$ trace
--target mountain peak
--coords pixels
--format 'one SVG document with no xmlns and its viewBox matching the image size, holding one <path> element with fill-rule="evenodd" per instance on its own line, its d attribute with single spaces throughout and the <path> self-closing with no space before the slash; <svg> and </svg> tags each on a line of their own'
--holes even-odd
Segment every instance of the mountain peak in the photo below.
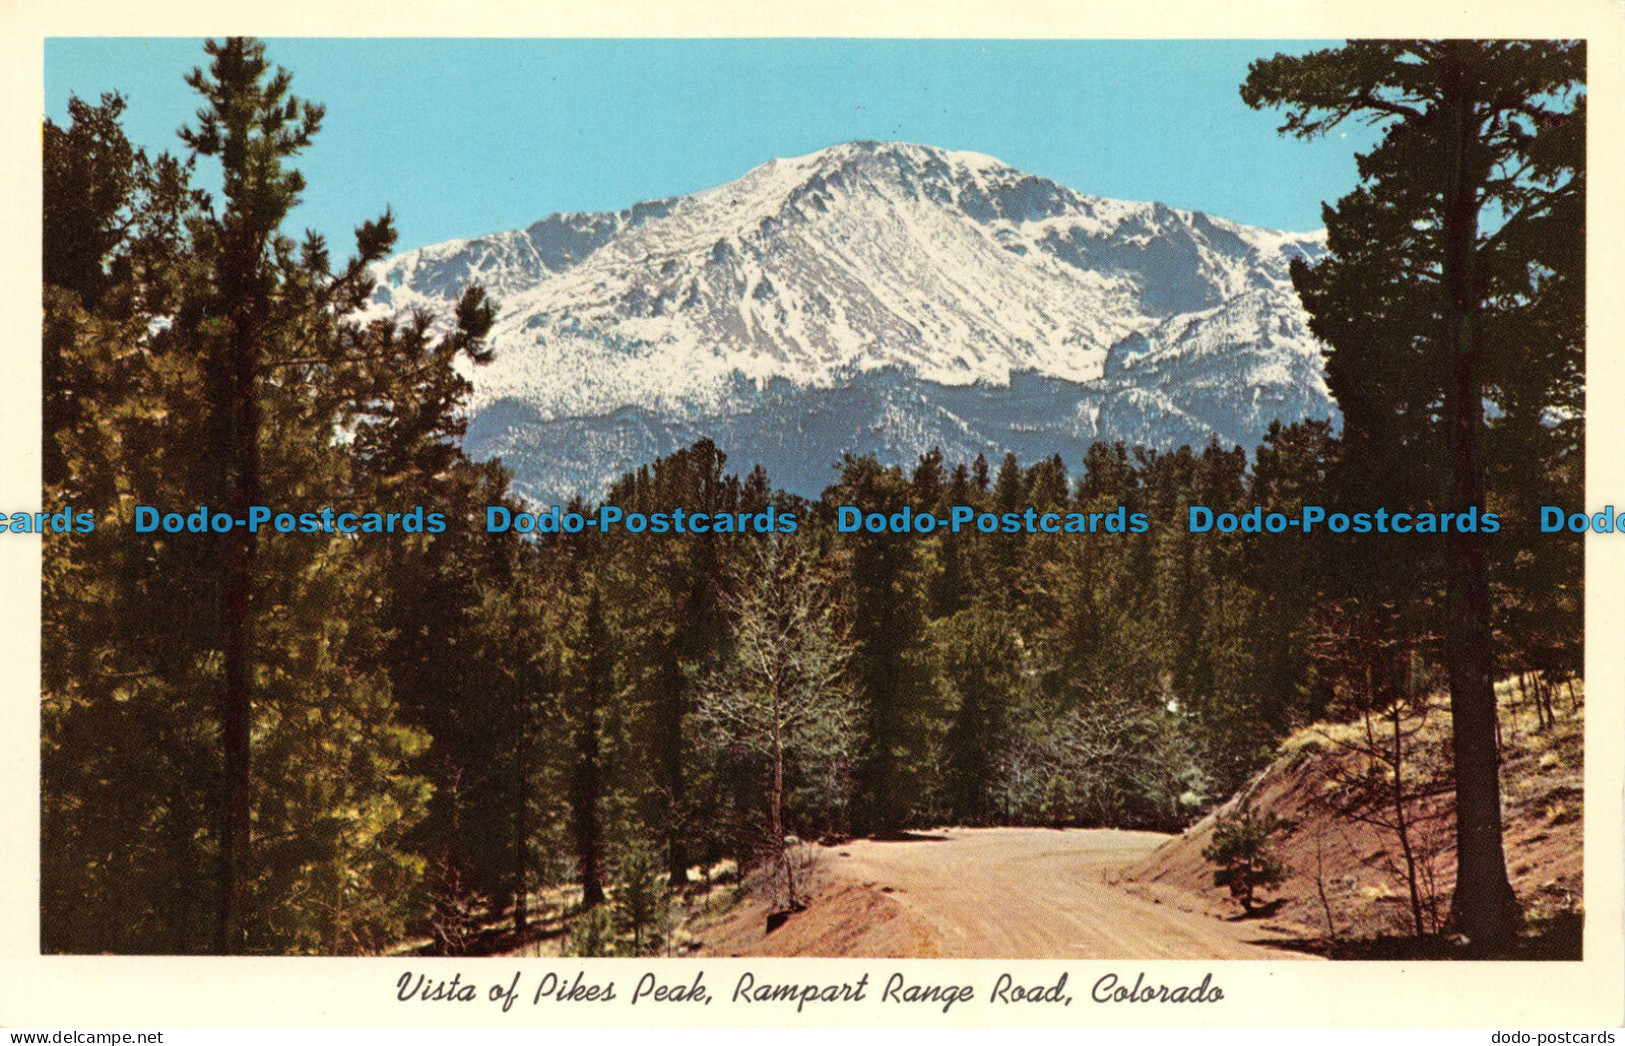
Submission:
<svg viewBox="0 0 1625 1046">
<path fill-rule="evenodd" d="M 520 479 L 521 489 L 563 493 L 563 482 L 545 459 L 563 452 L 525 439 L 585 439 L 593 449 L 573 475 L 593 494 L 623 467 L 753 417 L 788 426 L 799 409 L 865 417 L 784 452 L 828 464 L 875 425 L 888 427 L 888 455 L 902 460 L 936 442 L 981 452 L 1011 447 L 1016 432 L 1049 432 L 1063 443 L 1097 438 L 1253 442 L 1274 418 L 1330 414 L 1318 350 L 1289 281 L 1288 261 L 1322 252 L 1321 238 L 1272 232 L 1157 204 L 1122 202 L 1082 194 L 984 155 L 904 142 L 855 141 L 764 163 L 731 183 L 613 213 L 553 215 L 523 230 L 410 251 L 379 265 L 378 311 L 424 308 L 446 317 L 465 283 L 479 281 L 499 301 L 494 364 L 475 373 L 476 432 L 493 453 L 518 454 L 549 476 Z M 792 489 L 819 490 L 821 483 L 800 474 L 784 477 Z M 846 407 L 810 406 L 834 396 Z M 986 429 L 990 408 L 1004 429 Z"/>
<path fill-rule="evenodd" d="M 862 160 L 912 164 L 917 166 L 942 165 L 959 170 L 995 173 L 1011 172 L 1020 175 L 1019 171 L 994 157 L 978 152 L 951 150 L 927 144 L 897 141 L 855 140 L 834 145 L 794 158 L 787 162 L 808 162 L 840 165 Z"/>
<path fill-rule="evenodd" d="M 1004 217 L 1019 221 L 1034 215 L 1027 204 L 1007 214 L 999 207 L 998 198 L 1016 187 L 1024 187 L 1025 195 L 1049 201 L 1043 210 L 1048 214 L 1065 198 L 1078 196 L 1050 181 L 1029 175 L 991 156 L 977 152 L 949 150 L 929 145 L 897 141 L 859 140 L 835 145 L 800 156 L 774 159 L 753 169 L 740 179 L 706 192 L 749 192 L 794 201 L 832 186 L 860 187 L 885 193 L 900 193 L 911 199 L 928 198 L 940 203 L 957 203 L 963 198 L 972 217 L 984 222 Z"/>
</svg>

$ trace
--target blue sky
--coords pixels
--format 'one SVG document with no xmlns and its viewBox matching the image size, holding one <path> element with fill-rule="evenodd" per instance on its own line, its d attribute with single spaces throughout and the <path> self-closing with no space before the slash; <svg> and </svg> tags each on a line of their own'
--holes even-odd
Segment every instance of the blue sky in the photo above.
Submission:
<svg viewBox="0 0 1625 1046">
<path fill-rule="evenodd" d="M 268 40 L 268 56 L 293 72 L 293 92 L 328 106 L 322 134 L 298 162 L 310 185 L 288 231 L 316 228 L 340 251 L 353 245 L 352 228 L 390 204 L 397 214 L 401 248 L 522 227 L 554 211 L 615 210 L 644 199 L 682 194 L 734 179 L 761 162 L 856 139 L 901 140 L 983 152 L 1081 191 L 1115 198 L 1155 200 L 1268 227 L 1303 230 L 1320 227 L 1320 203 L 1345 194 L 1355 182 L 1354 152 L 1373 141 L 1364 127 L 1309 143 L 1277 136 L 1280 113 L 1250 111 L 1237 93 L 1251 59 L 1327 45 L 1292 41 L 558 40 Z M 199 40 L 94 38 L 45 41 L 45 115 L 62 123 L 71 93 L 90 100 L 115 88 L 127 96 L 126 131 L 148 149 L 181 150 L 175 132 L 199 106 L 183 75 L 206 60 Z"/>
</svg>

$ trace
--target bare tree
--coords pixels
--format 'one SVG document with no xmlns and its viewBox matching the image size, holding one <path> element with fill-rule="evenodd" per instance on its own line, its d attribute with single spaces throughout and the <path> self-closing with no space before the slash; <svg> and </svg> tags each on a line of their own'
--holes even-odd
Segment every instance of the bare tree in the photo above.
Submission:
<svg viewBox="0 0 1625 1046">
<path fill-rule="evenodd" d="M 853 649 L 836 622 L 833 604 L 809 554 L 793 549 L 775 534 L 755 543 L 724 601 L 734 625 L 734 654 L 699 697 L 697 709 L 700 722 L 725 744 L 742 748 L 764 759 L 767 765 L 765 801 L 769 857 L 785 878 L 787 908 L 801 905 L 796 866 L 785 826 L 786 769 L 792 765 L 836 807 L 844 800 L 851 764 L 856 752 L 857 710 L 845 672 Z"/>
<path fill-rule="evenodd" d="M 1189 738 L 1180 729 L 1164 693 L 1131 693 L 1111 688 L 1078 688 L 1076 706 L 1065 711 L 1038 708 L 1019 721 L 992 761 L 996 804 L 1008 822 L 1023 823 L 1143 826 L 1164 830 L 1181 828 L 1203 788 L 1198 757 Z"/>
<path fill-rule="evenodd" d="M 1338 940 L 1339 936 L 1325 882 L 1324 857 L 1324 831 L 1318 827 L 1315 832 L 1315 879 L 1318 898 L 1322 907 L 1328 930 L 1328 941 L 1335 944 Z"/>
<path fill-rule="evenodd" d="M 1382 627 L 1393 614 L 1392 606 L 1382 605 L 1365 612 L 1346 606 L 1333 607 L 1316 642 L 1316 655 L 1325 670 L 1358 702 L 1360 734 L 1354 736 L 1320 735 L 1347 755 L 1330 773 L 1332 788 L 1322 799 L 1336 816 L 1391 833 L 1399 848 L 1398 859 L 1383 853 L 1382 868 L 1406 886 L 1414 932 L 1419 936 L 1439 930 L 1442 920 L 1437 893 L 1436 861 L 1443 848 L 1437 813 L 1427 810 L 1430 799 L 1451 792 L 1450 783 L 1424 759 L 1424 736 L 1432 706 L 1426 693 L 1414 694 L 1409 669 L 1414 648 L 1412 642 L 1393 638 L 1395 630 Z"/>
</svg>

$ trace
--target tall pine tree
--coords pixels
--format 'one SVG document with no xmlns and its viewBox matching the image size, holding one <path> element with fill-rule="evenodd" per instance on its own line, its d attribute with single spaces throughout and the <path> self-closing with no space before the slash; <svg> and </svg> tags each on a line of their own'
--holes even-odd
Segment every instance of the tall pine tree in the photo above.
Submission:
<svg viewBox="0 0 1625 1046">
<path fill-rule="evenodd" d="M 1353 117 L 1385 125 L 1382 142 L 1359 158 L 1360 186 L 1325 213 L 1332 257 L 1314 267 L 1296 263 L 1293 274 L 1317 334 L 1329 344 L 1328 381 L 1344 412 L 1352 459 L 1396 481 L 1392 491 L 1425 498 L 1436 483 L 1438 508 L 1456 514 L 1485 510 L 1485 401 L 1537 411 L 1557 403 L 1583 349 L 1575 330 L 1530 342 L 1522 321 L 1553 281 L 1572 278 L 1581 256 L 1551 247 L 1572 240 L 1584 201 L 1584 48 L 1578 43 L 1447 40 L 1443 41 L 1355 41 L 1341 48 L 1254 62 L 1241 94 L 1249 106 L 1286 108 L 1283 132 L 1312 138 Z M 1446 654 L 1453 717 L 1457 796 L 1457 884 L 1452 913 L 1456 926 L 1479 947 L 1498 948 L 1515 933 L 1517 914 L 1502 847 L 1490 589 L 1490 550 L 1482 531 L 1457 528 L 1447 535 L 1443 557 L 1448 598 Z"/>
</svg>

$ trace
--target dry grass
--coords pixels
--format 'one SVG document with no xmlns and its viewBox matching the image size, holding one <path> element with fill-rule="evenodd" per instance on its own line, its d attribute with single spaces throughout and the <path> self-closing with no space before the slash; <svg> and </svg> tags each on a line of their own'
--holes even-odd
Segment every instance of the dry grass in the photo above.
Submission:
<svg viewBox="0 0 1625 1046">
<path fill-rule="evenodd" d="M 1163 847 L 1129 876 L 1133 881 L 1182 890 L 1213 915 L 1233 918 L 1236 909 L 1224 892 L 1212 886 L 1212 868 L 1200 855 L 1218 818 L 1230 815 L 1243 798 L 1293 823 L 1276 840 L 1276 852 L 1294 871 L 1275 895 L 1274 921 L 1295 926 L 1307 936 L 1345 940 L 1408 935 L 1414 931 L 1409 892 L 1396 832 L 1337 816 L 1335 802 L 1362 773 L 1391 781 L 1391 769 L 1367 755 L 1366 724 L 1356 723 L 1317 723 L 1297 731 L 1282 744 L 1278 758 L 1238 795 Z M 1558 687 L 1551 702 L 1556 720 L 1543 724 L 1532 699 L 1510 679 L 1498 683 L 1504 839 L 1511 882 L 1532 926 L 1574 919 L 1583 911 L 1583 772 L 1584 686 Z M 1411 803 L 1413 847 L 1424 859 L 1422 887 L 1443 919 L 1454 885 L 1454 810 L 1451 792 L 1451 719 L 1446 697 L 1435 694 L 1428 703 L 1402 715 L 1406 791 L 1425 795 Z M 1378 743 L 1390 738 L 1391 722 L 1374 723 Z"/>
</svg>

